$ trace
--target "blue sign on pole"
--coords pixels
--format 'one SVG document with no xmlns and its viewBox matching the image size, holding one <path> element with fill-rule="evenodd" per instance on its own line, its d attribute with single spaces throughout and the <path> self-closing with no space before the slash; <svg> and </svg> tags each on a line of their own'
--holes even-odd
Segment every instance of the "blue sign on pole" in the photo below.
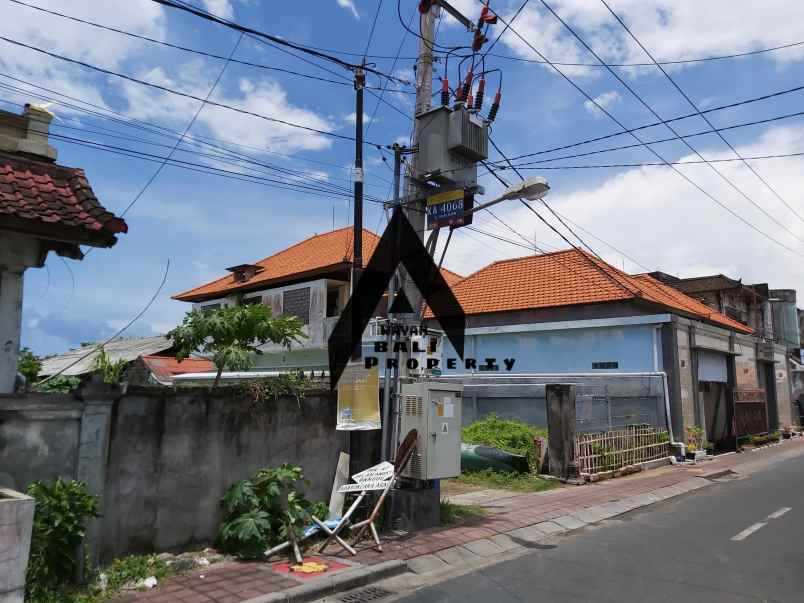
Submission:
<svg viewBox="0 0 804 603">
<path fill-rule="evenodd" d="M 464 214 L 473 207 L 474 195 L 463 189 L 458 189 L 430 195 L 427 199 L 426 210 L 429 229 L 447 227 L 454 228 L 472 224 L 472 213 Z"/>
</svg>

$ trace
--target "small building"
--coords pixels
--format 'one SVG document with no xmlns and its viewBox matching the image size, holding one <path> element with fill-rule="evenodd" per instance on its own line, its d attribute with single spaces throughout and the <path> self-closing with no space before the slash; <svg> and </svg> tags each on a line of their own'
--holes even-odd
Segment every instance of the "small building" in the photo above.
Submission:
<svg viewBox="0 0 804 603">
<path fill-rule="evenodd" d="M 687 278 L 679 278 L 663 272 L 650 272 L 651 277 L 688 295 L 727 316 L 750 326 L 757 336 L 772 340 L 774 331 L 773 321 L 772 296 L 766 283 L 750 285 L 743 284 L 741 280 L 736 280 L 721 274 Z"/>
<path fill-rule="evenodd" d="M 489 377 L 503 378 L 545 375 L 644 375 L 663 372 L 667 377 L 667 396 L 673 430 L 679 440 L 688 426 L 704 426 L 708 440 L 732 448 L 735 436 L 761 432 L 791 421 L 791 409 L 784 348 L 759 339 L 749 326 L 716 310 L 647 274 L 629 275 L 578 249 L 497 261 L 453 285 L 453 291 L 467 314 L 465 356 L 476 359 L 476 367 L 461 363 L 443 371 L 444 376 Z M 510 392 L 508 401 L 489 393 L 484 409 L 516 402 L 524 412 L 534 400 Z M 444 357 L 457 356 L 448 341 L 444 342 Z M 487 359 L 495 359 L 492 370 L 486 369 Z M 428 310 L 424 317 L 436 324 Z"/>
<path fill-rule="evenodd" d="M 132 362 L 126 373 L 127 383 L 141 385 L 159 385 L 170 386 L 175 384 L 174 378 L 179 375 L 207 373 L 214 375 L 216 371 L 214 363 L 207 358 L 191 357 L 179 361 L 172 355 L 155 355 L 151 356 L 141 356 Z"/>
<path fill-rule="evenodd" d="M 264 353 L 256 357 L 255 370 L 280 370 L 285 369 L 328 370 L 327 342 L 336 323 L 349 298 L 350 278 L 352 267 L 352 227 L 346 227 L 311 237 L 253 263 L 234 266 L 226 269 L 230 274 L 205 284 L 175 295 L 173 299 L 192 303 L 194 309 L 204 310 L 243 304 L 261 303 L 269 306 L 275 316 L 286 314 L 297 316 L 301 321 L 306 339 L 294 344 L 291 351 L 277 344 L 266 344 L 261 349 Z M 376 234 L 364 228 L 362 236 L 364 262 L 368 263 L 380 239 Z M 449 285 L 457 282 L 463 277 L 443 268 L 442 273 Z M 387 301 L 384 297 L 373 314 L 378 317 L 386 316 Z"/>
<path fill-rule="evenodd" d="M 114 362 L 123 361 L 130 364 L 142 356 L 151 357 L 157 356 L 169 358 L 173 358 L 173 346 L 171 341 L 163 335 L 144 337 L 119 338 L 105 344 L 103 350 L 110 360 Z M 98 346 L 99 342 L 92 342 L 61 354 L 42 359 L 42 367 L 39 372 L 40 376 L 47 377 L 56 373 L 67 376 L 83 376 L 93 372 L 95 363 L 100 353 Z"/>
<path fill-rule="evenodd" d="M 48 254 L 52 251 L 61 256 L 78 260 L 83 258 L 81 245 L 92 247 L 112 247 L 116 242 L 118 234 L 127 232 L 127 225 L 122 219 L 107 211 L 97 199 L 82 169 L 56 165 L 57 150 L 49 144 L 48 137 L 53 114 L 44 109 L 26 104 L 21 115 L 0 110 L 0 342 L 0 394 L 14 393 L 16 387 L 23 300 L 23 276 L 26 268 L 43 266 Z"/>
</svg>

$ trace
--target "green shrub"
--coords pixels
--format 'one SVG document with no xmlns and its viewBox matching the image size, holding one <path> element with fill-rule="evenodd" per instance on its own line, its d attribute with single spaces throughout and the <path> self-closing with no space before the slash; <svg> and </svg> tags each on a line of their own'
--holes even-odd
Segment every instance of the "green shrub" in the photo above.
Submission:
<svg viewBox="0 0 804 603">
<path fill-rule="evenodd" d="M 33 390 L 50 393 L 68 393 L 77 389 L 81 383 L 81 378 L 74 376 L 59 375 L 41 384 L 34 384 Z"/>
<path fill-rule="evenodd" d="M 490 414 L 462 429 L 461 439 L 464 443 L 490 446 L 514 454 L 525 455 L 531 467 L 536 467 L 534 439 L 538 436 L 547 437 L 547 430 L 515 419 L 501 419 L 495 412 Z"/>
<path fill-rule="evenodd" d="M 98 503 L 96 497 L 90 494 L 86 485 L 82 482 L 72 481 L 67 482 L 58 477 L 53 483 L 36 482 L 27 487 L 27 494 L 33 497 L 36 502 L 29 561 L 26 579 L 26 594 L 30 599 L 47 601 L 50 593 L 59 591 L 74 583 L 77 576 L 79 545 L 84 541 L 86 521 L 98 516 Z"/>
<path fill-rule="evenodd" d="M 115 385 L 121 383 L 124 373 L 128 363 L 124 359 L 112 360 L 105 351 L 102 346 L 93 364 L 93 371 L 101 376 L 104 383 Z"/>
<path fill-rule="evenodd" d="M 41 362 L 28 348 L 24 347 L 20 349 L 18 360 L 18 372 L 24 376 L 29 387 L 37 380 L 39 372 L 41 369 Z"/>
<path fill-rule="evenodd" d="M 225 551 L 247 559 L 259 558 L 270 546 L 288 539 L 290 529 L 300 538 L 304 530 L 311 522 L 311 515 L 324 519 L 328 514 L 328 507 L 324 502 L 311 503 L 298 488 L 305 481 L 301 467 L 284 464 L 280 468 L 259 470 L 251 479 L 235 483 L 227 490 L 221 502 L 224 518 L 218 533 L 218 543 Z"/>
</svg>

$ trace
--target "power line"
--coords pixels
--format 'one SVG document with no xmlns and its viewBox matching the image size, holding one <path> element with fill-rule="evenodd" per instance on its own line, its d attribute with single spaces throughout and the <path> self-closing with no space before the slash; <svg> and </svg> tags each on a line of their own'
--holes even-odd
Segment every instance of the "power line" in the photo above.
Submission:
<svg viewBox="0 0 804 603">
<path fill-rule="evenodd" d="M 18 78 L 0 72 L 0 76 L 49 93 L 64 98 L 92 107 L 98 110 L 91 110 L 82 106 L 58 100 L 58 104 L 68 107 L 80 112 L 152 134 L 173 139 L 180 135 L 179 131 L 160 125 L 141 120 L 128 118 L 125 114 L 103 106 Z M 237 157 L 253 160 L 252 156 L 238 153 L 222 145 L 229 145 L 258 152 L 335 168 L 342 171 L 343 165 L 306 157 L 296 154 L 283 153 L 232 141 L 208 136 L 194 135 L 188 135 L 184 140 L 196 145 L 224 151 Z M 54 101 L 53 97 L 44 95 L 22 88 L 0 83 L 0 88 L 6 88 L 11 90 L 25 98 L 31 96 L 48 101 Z M 390 181 L 375 174 L 373 177 L 390 184 Z M 68 127 L 56 124 L 50 127 Z"/>
<path fill-rule="evenodd" d="M 724 204 L 674 166 L 667 164 L 666 160 L 656 151 L 632 132 L 628 132 L 649 151 L 700 192 L 746 225 L 777 245 L 797 255 L 804 257 L 804 255 L 773 237 L 733 210 Z M 552 64 L 553 69 L 567 82 L 620 127 L 624 134 L 627 130 L 625 125 L 607 110 L 560 69 Z M 511 31 L 542 59 L 546 60 L 544 56 L 526 39 L 517 32 L 515 28 L 511 27 Z"/>
<path fill-rule="evenodd" d="M 283 38 L 254 29 L 223 18 L 185 3 L 178 3 L 171 0 L 151 0 L 158 4 L 186 12 L 203 19 L 216 23 L 243 33 L 258 37 L 272 42 L 331 62 L 351 71 L 361 68 L 360 65 L 353 64 L 331 55 L 297 43 L 292 42 Z M 389 75 L 370 67 L 362 67 L 366 71 L 382 77 L 392 79 L 404 84 L 409 84 L 405 80 Z"/>
<path fill-rule="evenodd" d="M 522 155 L 511 157 L 511 161 L 581 146 L 587 144 L 604 140 L 666 124 L 671 123 L 698 116 L 698 112 L 680 116 L 647 124 L 633 128 L 623 128 L 621 131 L 568 144 Z M 706 109 L 700 111 L 701 115 L 762 101 L 796 92 L 804 91 L 804 84 L 795 87 L 743 100 Z M 753 123 L 766 123 L 761 120 Z M 495 164 L 500 162 L 494 160 Z M 537 52 L 535 48 L 532 49 Z"/>
<path fill-rule="evenodd" d="M 231 59 L 234 55 L 243 39 L 244 35 L 242 32 L 238 37 L 232 49 L 226 62 L 221 69 L 204 99 L 194 114 L 186 127 L 163 161 L 157 168 L 140 190 L 122 212 L 119 217 L 123 218 L 139 200 L 142 196 L 161 173 L 168 162 L 182 143 L 204 108 L 217 87 L 225 72 Z"/>
<path fill-rule="evenodd" d="M 154 302 L 165 285 L 170 268 L 170 258 L 166 263 L 165 271 L 161 282 L 154 294 L 142 309 L 127 323 L 113 335 L 94 348 L 71 363 L 37 383 L 37 385 L 41 385 L 51 380 L 90 356 L 121 335 L 146 313 Z"/>
<path fill-rule="evenodd" d="M 605 0 L 600 0 L 610 13 L 622 26 L 629 35 L 645 53 L 668 80 L 696 112 L 729 148 L 742 162 L 765 186 L 772 194 L 800 220 L 804 222 L 804 219 L 765 179 L 743 158 L 737 150 L 725 137 L 722 133 L 716 131 L 715 127 L 709 119 L 701 113 L 698 107 L 689 96 L 670 75 L 663 66 L 658 63 L 654 57 L 619 16 L 618 14 L 614 12 Z"/>
<path fill-rule="evenodd" d="M 341 189 L 325 180 L 321 180 L 306 172 L 280 167 L 259 161 L 248 155 L 237 153 L 226 148 L 196 141 L 188 135 L 184 142 L 191 142 L 197 145 L 201 144 L 223 151 L 226 155 L 211 154 L 196 150 L 178 148 L 176 151 L 213 159 L 220 162 L 241 167 L 243 162 L 271 170 L 298 179 L 310 180 L 325 185 Z M 82 128 L 58 124 L 52 124 L 50 134 L 52 138 L 70 143 L 97 148 L 101 146 L 100 150 L 113 150 L 133 156 L 141 152 L 135 149 L 117 147 L 113 147 L 92 141 L 61 135 L 51 130 L 55 128 L 73 130 L 136 142 L 148 145 L 171 148 L 174 146 L 149 140 L 127 136 L 117 135 L 114 130 L 103 128 L 107 132 L 99 132 Z M 48 97 L 39 95 L 17 88 L 15 94 L 24 95 L 27 100 L 31 96 L 49 100 Z M 145 154 L 149 157 L 163 158 L 160 156 Z M 207 167 L 201 164 L 190 164 L 202 167 Z M 161 132 L 156 133 L 163 136 L 169 136 Z M 5 88 L 6 84 L 0 84 L 0 88 Z"/>
<path fill-rule="evenodd" d="M 682 138 L 692 138 L 710 134 L 714 132 L 722 132 L 752 126 L 765 124 L 787 119 L 804 116 L 804 111 L 800 111 L 764 119 L 745 122 L 719 128 L 704 130 L 679 136 L 674 136 L 648 141 L 648 144 L 654 145 L 667 142 L 680 140 Z M 578 158 L 616 151 L 642 147 L 643 143 L 634 143 L 636 144 L 623 145 L 605 148 L 587 152 L 548 158 L 546 159 L 515 164 L 515 167 L 523 167 L 535 165 L 540 165 L 554 161 Z M 501 169 L 507 169 L 498 163 L 490 162 Z M 722 161 L 711 159 L 709 161 L 713 162 Z"/>
<path fill-rule="evenodd" d="M 6 0 L 12 3 L 27 7 L 41 12 L 126 36 L 164 46 L 172 49 L 220 60 L 227 60 L 227 57 L 218 54 L 179 45 L 94 22 L 56 11 L 51 10 L 16 0 Z M 338 85 L 351 87 L 351 83 L 347 81 L 340 81 L 304 73 L 288 69 L 237 59 L 230 59 L 231 63 L 237 64 L 269 71 L 273 71 L 289 75 Z M 415 94 L 415 92 L 404 90 L 398 90 L 394 92 L 405 94 Z M 367 89 L 381 89 L 368 86 Z"/>
<path fill-rule="evenodd" d="M 663 166 L 694 165 L 700 164 L 741 162 L 747 160 L 762 160 L 799 157 L 804 155 L 804 152 L 792 152 L 786 153 L 729 158 L 677 161 L 621 163 L 578 165 L 561 165 L 557 166 L 533 165 L 515 165 L 508 166 L 512 169 L 533 170 L 564 170 L 587 169 L 620 168 Z M 502 166 L 494 165 L 494 169 L 503 170 L 508 169 Z"/>
<path fill-rule="evenodd" d="M 375 119 L 380 104 L 391 81 L 386 80 L 383 86 L 378 99 L 368 123 L 366 129 L 365 135 L 367 136 Z M 403 47 L 407 39 L 408 29 L 406 28 L 403 34 L 402 39 L 396 53 L 396 55 L 391 66 L 390 71 L 393 72 L 396 66 Z M 411 25 L 410 24 L 417 13 L 419 9 L 415 8 L 407 25 Z M 384 160 L 384 154 L 383 156 L 383 162 Z"/>
<path fill-rule="evenodd" d="M 106 69 L 81 61 L 74 59 L 8 38 L 0 36 L 0 40 L 44 54 L 60 60 L 79 65 L 86 68 L 123 79 L 172 94 L 199 101 L 204 101 L 203 98 L 167 87 Z M 344 140 L 354 141 L 354 137 L 334 133 L 268 116 L 215 101 L 207 100 L 206 104 L 262 119 L 266 121 Z"/>
<path fill-rule="evenodd" d="M 786 225 L 769 212 L 758 203 L 732 180 L 711 163 L 706 160 L 703 155 L 675 130 L 673 126 L 665 124 L 668 129 L 675 135 L 680 137 L 681 142 L 701 160 L 708 167 L 736 192 L 774 223 L 800 242 L 804 244 L 804 240 Z M 603 62 L 601 58 L 596 52 L 550 5 L 546 0 L 539 0 L 570 33 L 599 61 Z M 608 67 L 607 71 L 635 98 L 653 115 L 658 119 L 662 119 L 653 107 L 629 84 L 612 68 Z M 657 154 L 662 161 L 666 160 Z M 646 148 L 653 149 L 648 144 Z"/>
</svg>

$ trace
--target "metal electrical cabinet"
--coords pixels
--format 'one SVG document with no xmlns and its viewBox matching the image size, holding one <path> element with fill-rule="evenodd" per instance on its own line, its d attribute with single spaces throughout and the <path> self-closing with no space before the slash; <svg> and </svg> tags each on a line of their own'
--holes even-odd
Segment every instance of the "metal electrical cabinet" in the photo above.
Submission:
<svg viewBox="0 0 804 603">
<path fill-rule="evenodd" d="M 422 480 L 431 480 L 455 477 L 461 474 L 461 461 L 460 438 L 463 385 L 459 384 L 431 382 L 402 383 L 400 398 L 400 407 L 401 421 L 400 438 L 403 439 L 411 429 L 416 429 L 418 433 L 417 447 L 402 476 Z"/>
</svg>

